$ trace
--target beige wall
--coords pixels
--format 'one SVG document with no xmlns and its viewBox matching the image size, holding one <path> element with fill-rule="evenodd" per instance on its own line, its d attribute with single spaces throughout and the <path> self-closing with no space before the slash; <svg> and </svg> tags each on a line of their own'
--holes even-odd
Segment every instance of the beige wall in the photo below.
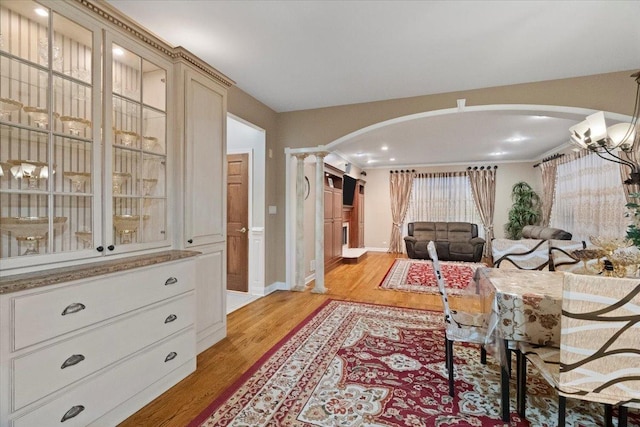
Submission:
<svg viewBox="0 0 640 427">
<path fill-rule="evenodd" d="M 279 169 L 275 165 L 279 156 L 277 146 L 277 113 L 241 90 L 232 86 L 228 91 L 228 112 L 244 120 L 265 130 L 266 134 L 266 178 L 265 186 L 266 190 L 265 199 L 266 206 L 273 205 L 277 206 L 277 215 L 270 215 L 265 207 L 266 216 L 265 221 L 265 250 L 266 254 L 265 267 L 265 285 L 269 285 L 275 282 L 284 280 L 284 264 L 280 265 L 279 260 L 283 261 L 284 257 L 284 202 L 278 200 L 278 188 L 284 188 L 284 171 L 282 179 L 275 174 Z M 272 251 L 279 250 L 280 256 Z"/>
<path fill-rule="evenodd" d="M 529 104 L 580 107 L 631 115 L 634 102 L 635 82 L 629 77 L 634 70 L 575 78 L 490 88 L 368 103 L 276 114 L 237 88 L 229 89 L 229 111 L 234 114 L 265 129 L 267 133 L 267 144 L 273 153 L 273 158 L 267 157 L 267 205 L 277 205 L 278 214 L 267 216 L 266 259 L 266 284 L 285 280 L 285 240 L 284 217 L 285 195 L 283 190 L 285 185 L 284 152 L 285 147 L 299 148 L 325 145 L 345 135 L 372 124 L 398 117 L 428 111 L 455 107 L 457 99 L 465 97 L 467 106 L 498 104 Z M 496 230 L 505 221 L 496 212 Z M 517 179 L 504 177 L 504 186 L 509 187 L 507 183 Z M 499 173 L 510 170 L 508 165 L 500 166 Z M 365 215 L 365 221 L 370 220 L 372 214 L 371 209 Z M 509 188 L 498 188 L 500 194 L 508 193 Z M 367 187 L 373 179 L 368 170 Z M 516 166 L 512 173 L 520 173 Z M 373 194 L 367 190 L 367 197 Z"/>
</svg>

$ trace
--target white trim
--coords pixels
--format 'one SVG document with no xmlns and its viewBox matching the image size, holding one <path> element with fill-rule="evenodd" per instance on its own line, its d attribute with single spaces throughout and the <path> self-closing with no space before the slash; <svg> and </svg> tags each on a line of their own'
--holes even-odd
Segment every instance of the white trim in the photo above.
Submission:
<svg viewBox="0 0 640 427">
<path fill-rule="evenodd" d="M 388 252 L 389 248 L 375 247 L 366 247 L 366 250 L 372 252 Z"/>
<path fill-rule="evenodd" d="M 314 280 L 315 280 L 315 273 L 313 273 L 311 274 L 305 278 L 305 285 L 307 285 Z"/>
<path fill-rule="evenodd" d="M 264 288 L 264 292 L 263 296 L 265 296 L 278 290 L 283 290 L 288 291 L 289 289 L 288 285 L 286 283 L 282 282 L 275 282 L 270 285 Z"/>
<path fill-rule="evenodd" d="M 291 289 L 291 284 L 294 283 L 295 251 L 295 232 L 294 215 L 292 201 L 295 203 L 295 198 L 289 196 L 292 188 L 291 175 L 291 149 L 287 147 L 285 150 L 285 282 L 286 290 Z"/>
<path fill-rule="evenodd" d="M 249 240 L 249 258 L 248 279 L 249 285 L 248 290 L 251 295 L 261 295 L 264 291 L 265 263 L 264 256 L 265 252 L 264 227 L 254 227 L 250 229 L 248 238 Z"/>
</svg>

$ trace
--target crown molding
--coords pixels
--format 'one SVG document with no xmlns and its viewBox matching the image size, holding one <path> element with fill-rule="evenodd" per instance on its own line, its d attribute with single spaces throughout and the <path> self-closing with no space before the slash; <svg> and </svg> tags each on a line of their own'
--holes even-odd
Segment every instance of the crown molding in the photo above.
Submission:
<svg viewBox="0 0 640 427">
<path fill-rule="evenodd" d="M 103 0 L 74 0 L 79 6 L 102 19 L 107 21 L 119 29 L 128 33 L 136 39 L 164 55 L 172 59 L 173 61 L 180 60 L 185 62 L 205 73 L 220 83 L 227 87 L 233 86 L 235 82 L 216 69 L 187 50 L 182 47 L 175 47 L 156 36 L 140 25 L 113 7 Z"/>
</svg>

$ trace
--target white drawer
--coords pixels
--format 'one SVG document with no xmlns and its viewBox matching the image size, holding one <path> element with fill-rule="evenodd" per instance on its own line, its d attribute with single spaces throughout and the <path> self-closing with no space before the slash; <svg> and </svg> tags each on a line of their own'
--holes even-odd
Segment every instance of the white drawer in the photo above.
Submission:
<svg viewBox="0 0 640 427">
<path fill-rule="evenodd" d="M 109 324 L 86 333 L 44 348 L 13 360 L 12 366 L 14 386 L 13 391 L 13 407 L 14 411 L 111 364 L 145 347 L 193 324 L 194 320 L 195 294 L 192 290 L 186 295 Z"/>
<path fill-rule="evenodd" d="M 15 427 L 54 426 L 75 427 L 86 426 L 110 410 L 141 391 L 156 381 L 195 357 L 195 330 L 191 328 L 182 333 L 165 341 L 142 353 L 113 367 L 102 374 L 70 390 L 62 396 L 33 411 L 13 420 L 11 425 Z M 61 424 L 65 414 L 68 418 Z"/>
<path fill-rule="evenodd" d="M 11 302 L 12 306 L 14 333 L 13 349 L 17 350 L 28 346 L 89 325 L 161 300 L 175 296 L 194 288 L 194 262 L 188 261 L 131 270 L 42 292 L 13 298 Z"/>
</svg>

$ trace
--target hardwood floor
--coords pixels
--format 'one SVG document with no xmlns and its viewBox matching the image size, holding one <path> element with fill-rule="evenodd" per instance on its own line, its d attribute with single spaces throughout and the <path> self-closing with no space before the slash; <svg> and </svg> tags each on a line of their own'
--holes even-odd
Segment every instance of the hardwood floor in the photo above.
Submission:
<svg viewBox="0 0 640 427">
<path fill-rule="evenodd" d="M 369 253 L 359 264 L 343 264 L 326 274 L 325 283 L 330 292 L 323 295 L 301 292 L 278 291 L 251 303 L 228 315 L 228 331 L 227 338 L 200 354 L 197 359 L 198 370 L 122 423 L 121 427 L 142 426 L 165 426 L 176 427 L 185 426 L 231 385 L 266 352 L 327 299 L 339 299 L 423 309 L 442 310 L 440 296 L 382 290 L 377 287 L 396 258 L 397 254 Z M 455 307 L 455 299 L 450 304 Z"/>
</svg>

